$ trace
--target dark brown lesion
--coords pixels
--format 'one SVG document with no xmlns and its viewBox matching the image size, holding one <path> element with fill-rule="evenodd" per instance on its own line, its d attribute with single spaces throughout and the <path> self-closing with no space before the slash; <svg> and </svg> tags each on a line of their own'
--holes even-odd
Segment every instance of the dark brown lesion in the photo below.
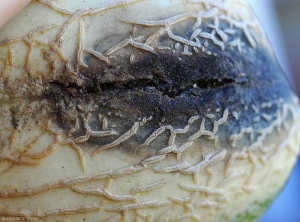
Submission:
<svg viewBox="0 0 300 222">
<path fill-rule="evenodd" d="M 81 81 L 75 81 L 64 78 L 48 81 L 42 97 L 48 101 L 49 114 L 55 119 L 54 123 L 67 133 L 73 128 L 77 118 L 81 122 L 78 130 L 70 135 L 72 139 L 87 136 L 84 122 L 88 115 L 92 113 L 94 120 L 90 122 L 92 130 L 101 130 L 101 124 L 97 118 L 99 114 L 109 119 L 111 130 L 116 130 L 118 134 L 100 138 L 89 137 L 83 145 L 93 150 L 98 149 L 114 141 L 131 129 L 134 123 L 150 117 L 152 119 L 142 126 L 137 133 L 121 144 L 116 148 L 133 154 L 136 147 L 144 142 L 146 138 L 161 126 L 170 125 L 175 128 L 184 128 L 191 117 L 198 116 L 200 120 L 196 122 L 192 130 L 181 136 L 183 141 L 200 128 L 201 118 L 206 118 L 207 113 L 215 115 L 216 119 L 221 118 L 225 110 L 229 110 L 229 117 L 226 124 L 218 129 L 218 134 L 222 135 L 218 143 L 230 147 L 230 135 L 240 132 L 243 127 L 252 127 L 254 132 L 254 141 L 259 135 L 260 130 L 269 126 L 271 122 L 275 120 L 276 114 L 283 104 L 275 104 L 281 97 L 290 100 L 292 93 L 286 90 L 288 86 L 273 58 L 265 48 L 258 48 L 244 55 L 234 49 L 222 52 L 217 56 L 208 56 L 200 53 L 194 56 L 177 56 L 165 53 L 145 56 L 141 61 L 132 64 L 120 65 L 104 65 L 100 68 L 82 68 L 79 77 Z M 275 101 L 273 106 L 263 111 L 273 117 L 270 121 L 264 120 L 254 123 L 253 119 L 257 113 L 251 108 L 252 104 L 259 108 L 261 103 Z M 158 149 L 152 146 L 148 153 L 156 153 L 162 146 L 167 146 L 170 131 L 167 130 Z M 213 131 L 213 120 L 207 120 L 206 129 Z M 239 113 L 239 119 L 234 118 L 231 113 L 235 111 Z"/>
<path fill-rule="evenodd" d="M 271 101 L 276 102 L 281 98 L 289 101 L 292 94 L 287 88 L 289 87 L 273 57 L 267 49 L 263 47 L 250 48 L 247 44 L 243 53 L 230 45 L 229 39 L 225 51 L 208 39 L 206 50 L 212 52 L 212 56 L 201 51 L 192 55 L 186 55 L 159 50 L 154 54 L 146 52 L 141 53 L 131 64 L 118 59 L 120 55 L 116 54 L 115 62 L 110 64 L 98 60 L 92 55 L 86 54 L 84 61 L 87 67 L 78 66 L 76 72 L 72 72 L 66 65 L 63 72 L 55 73 L 51 76 L 42 80 L 42 90 L 36 91 L 30 88 L 31 93 L 28 98 L 28 102 L 40 100 L 44 102 L 44 106 L 32 111 L 31 118 L 41 122 L 50 117 L 54 124 L 73 140 L 80 141 L 91 149 L 98 149 L 117 139 L 131 129 L 134 124 L 144 118 L 153 118 L 140 128 L 137 134 L 128 139 L 128 143 L 121 143 L 119 147 L 133 153 L 136 146 L 141 144 L 156 130 L 165 125 L 169 125 L 174 128 L 184 128 L 191 117 L 198 116 L 200 120 L 195 123 L 194 130 L 199 129 L 202 119 L 208 114 L 214 115 L 215 119 L 207 120 L 206 129 L 213 130 L 213 121 L 221 118 L 226 109 L 230 113 L 226 124 L 218 129 L 218 134 L 223 134 L 219 142 L 230 147 L 230 135 L 240 132 L 243 127 L 252 127 L 256 138 L 261 129 L 266 128 L 274 119 L 268 121 L 252 122 L 257 113 L 250 106 L 259 107 L 261 103 Z M 115 130 L 119 133 L 99 138 L 89 135 L 84 124 L 90 114 L 93 120 L 89 122 L 91 130 L 102 131 L 98 116 L 100 115 L 109 120 L 110 128 L 106 130 Z M 15 114 L 11 113 L 11 123 L 13 128 L 19 127 L 22 122 L 24 112 L 16 106 Z M 191 24 L 187 21 L 187 27 L 183 26 L 177 34 L 187 38 L 192 35 Z M 236 28 L 231 40 L 239 38 L 246 44 L 247 39 L 242 30 Z M 283 104 L 277 104 L 265 110 L 266 114 L 274 117 Z M 208 26 L 214 22 L 208 19 L 203 21 L 202 27 L 204 32 L 208 32 L 214 29 Z M 163 46 L 165 41 L 171 41 L 163 35 L 158 39 Z M 79 120 L 79 126 L 77 130 L 70 133 L 76 124 Z M 224 22 L 219 25 L 224 26 L 222 30 L 228 28 L 229 24 Z M 182 140 L 187 138 L 195 131 L 190 131 Z M 239 113 L 238 120 L 233 116 L 233 112 Z M 169 131 L 167 131 L 163 141 L 167 140 Z M 168 141 L 162 144 L 168 146 Z M 216 40 L 222 40 L 220 36 Z M 34 79 L 27 82 L 35 82 Z"/>
</svg>

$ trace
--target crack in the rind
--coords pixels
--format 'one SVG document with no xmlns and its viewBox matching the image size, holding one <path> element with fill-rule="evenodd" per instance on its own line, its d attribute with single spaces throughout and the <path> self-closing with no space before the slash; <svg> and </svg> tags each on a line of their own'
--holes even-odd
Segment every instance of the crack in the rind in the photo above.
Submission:
<svg viewBox="0 0 300 222">
<path fill-rule="evenodd" d="M 174 98 L 181 95 L 189 93 L 193 93 L 195 90 L 199 92 L 200 91 L 223 87 L 223 86 L 236 84 L 239 85 L 243 85 L 245 82 L 238 82 L 232 78 L 216 79 L 212 78 L 212 79 L 195 80 L 186 82 L 167 82 L 162 80 L 146 79 L 122 81 L 116 82 L 102 83 L 98 83 L 94 81 L 91 81 L 83 86 L 79 86 L 74 83 L 71 83 L 66 86 L 65 84 L 58 81 L 49 82 L 51 90 L 47 93 L 47 97 L 54 102 L 59 101 L 62 96 L 62 93 L 71 97 L 76 98 L 91 96 L 94 94 L 102 94 L 108 91 L 129 91 L 137 89 L 141 89 L 143 91 L 157 91 L 171 98 Z M 63 93 L 66 92 L 67 94 Z"/>
<path fill-rule="evenodd" d="M 69 80 L 64 78 L 55 80 L 49 83 L 50 89 L 52 85 L 59 86 L 62 91 L 67 91 L 73 98 L 89 97 L 94 94 L 102 95 L 109 91 L 114 92 L 118 91 L 122 92 L 137 89 L 149 91 L 153 90 L 172 98 L 191 92 L 195 87 L 197 92 L 212 89 L 220 88 L 226 85 L 233 84 L 240 85 L 251 84 L 249 76 L 241 75 L 243 71 L 238 62 L 234 61 L 227 56 L 207 57 L 199 55 L 194 57 L 180 56 L 180 57 L 167 54 L 160 54 L 153 56 L 146 56 L 143 60 L 130 65 L 111 66 L 107 66 L 91 68 L 86 69 L 82 67 L 80 81 Z"/>
</svg>

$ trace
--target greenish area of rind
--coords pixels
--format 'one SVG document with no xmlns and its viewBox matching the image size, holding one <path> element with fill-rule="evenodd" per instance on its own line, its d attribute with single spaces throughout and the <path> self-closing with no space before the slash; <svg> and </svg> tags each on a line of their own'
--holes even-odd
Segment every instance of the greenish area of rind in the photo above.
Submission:
<svg viewBox="0 0 300 222">
<path fill-rule="evenodd" d="M 233 218 L 225 217 L 224 218 L 223 222 L 257 222 L 261 217 L 264 214 L 274 201 L 276 199 L 286 186 L 289 180 L 288 178 L 276 193 L 275 191 L 275 194 L 269 196 L 269 198 L 268 198 L 263 201 L 254 201 L 246 211 L 237 215 Z"/>
<path fill-rule="evenodd" d="M 264 202 L 254 202 L 251 210 L 247 210 L 246 212 L 242 214 L 238 214 L 234 220 L 231 222 L 256 222 L 270 206 L 274 200 L 275 198 L 276 197 L 265 200 Z"/>
<path fill-rule="evenodd" d="M 246 211 L 235 216 L 234 218 L 224 217 L 222 221 L 225 222 L 257 222 L 260 218 L 271 205 L 276 198 L 281 192 L 285 186 L 283 186 L 276 194 L 269 198 L 265 199 L 265 201 L 259 202 L 261 201 L 256 201 L 249 205 L 250 206 Z"/>
</svg>

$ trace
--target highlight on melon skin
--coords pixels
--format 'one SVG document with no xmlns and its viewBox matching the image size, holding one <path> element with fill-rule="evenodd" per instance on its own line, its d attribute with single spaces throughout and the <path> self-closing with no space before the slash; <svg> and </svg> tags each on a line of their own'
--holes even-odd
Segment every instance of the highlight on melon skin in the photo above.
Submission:
<svg viewBox="0 0 300 222">
<path fill-rule="evenodd" d="M 1 28 L 0 35 L 0 216 L 9 220 L 22 219 L 41 221 L 203 221 L 207 222 L 224 221 L 257 221 L 284 186 L 299 154 L 300 119 L 299 102 L 289 85 L 278 64 L 264 32 L 248 4 L 241 0 L 120 0 L 116 1 L 100 0 L 37 0 L 31 2 L 26 8 Z"/>
</svg>

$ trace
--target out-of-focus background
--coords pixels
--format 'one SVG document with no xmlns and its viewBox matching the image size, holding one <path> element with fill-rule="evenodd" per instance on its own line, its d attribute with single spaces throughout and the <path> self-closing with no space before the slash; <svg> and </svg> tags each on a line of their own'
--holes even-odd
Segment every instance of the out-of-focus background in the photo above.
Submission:
<svg viewBox="0 0 300 222">
<path fill-rule="evenodd" d="M 247 0 L 251 5 L 265 30 L 281 66 L 298 96 L 300 96 L 300 0 Z M 300 158 L 297 164 L 293 171 L 291 177 L 286 186 L 280 195 L 275 201 L 265 215 L 261 218 L 260 222 L 300 222 Z"/>
</svg>

